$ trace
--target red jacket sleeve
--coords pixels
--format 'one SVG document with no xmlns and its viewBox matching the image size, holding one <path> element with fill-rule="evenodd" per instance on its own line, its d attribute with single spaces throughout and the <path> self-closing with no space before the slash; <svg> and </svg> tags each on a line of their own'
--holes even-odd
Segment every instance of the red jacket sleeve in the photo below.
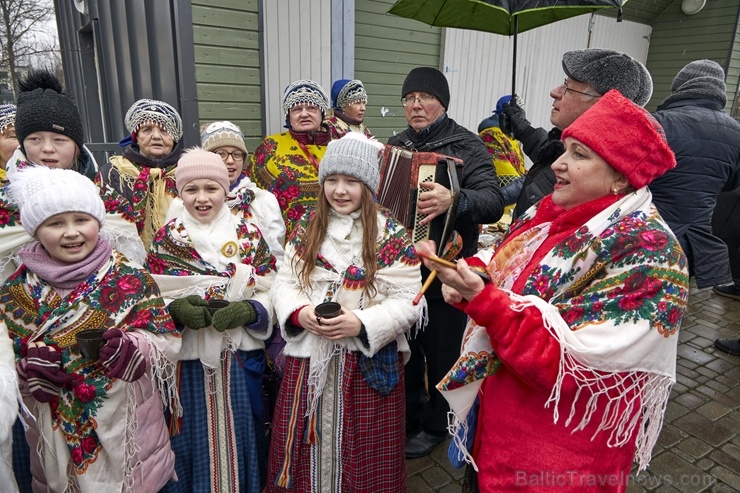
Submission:
<svg viewBox="0 0 740 493">
<path fill-rule="evenodd" d="M 512 301 L 506 292 L 492 285 L 486 285 L 483 290 L 466 305 L 465 311 L 477 324 L 485 327 L 495 352 L 505 366 L 530 385 L 548 390 L 552 388 L 558 375 L 561 352 L 561 346 L 545 327 L 539 310 L 533 306 L 526 307 L 520 311 L 512 310 Z"/>
</svg>

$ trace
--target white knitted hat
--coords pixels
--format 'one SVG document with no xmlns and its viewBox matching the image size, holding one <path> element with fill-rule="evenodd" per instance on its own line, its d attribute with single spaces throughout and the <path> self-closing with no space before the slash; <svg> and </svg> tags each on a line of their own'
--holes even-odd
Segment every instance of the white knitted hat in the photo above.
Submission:
<svg viewBox="0 0 740 493">
<path fill-rule="evenodd" d="M 339 139 L 330 141 L 319 166 L 319 182 L 322 186 L 327 176 L 334 174 L 342 174 L 354 177 L 361 181 L 375 194 L 379 186 L 379 168 L 385 146 L 376 140 L 367 138 L 364 134 L 357 132 L 349 132 Z"/>
<path fill-rule="evenodd" d="M 97 219 L 101 227 L 104 225 L 106 213 L 104 203 L 100 196 L 98 187 L 88 178 L 78 172 L 68 169 L 62 169 L 28 165 L 20 168 L 11 175 L 8 189 L 11 199 L 19 206 L 21 223 L 24 228 L 30 235 L 34 237 L 39 226 L 50 217 L 64 212 L 80 212 L 88 214 Z"/>
</svg>

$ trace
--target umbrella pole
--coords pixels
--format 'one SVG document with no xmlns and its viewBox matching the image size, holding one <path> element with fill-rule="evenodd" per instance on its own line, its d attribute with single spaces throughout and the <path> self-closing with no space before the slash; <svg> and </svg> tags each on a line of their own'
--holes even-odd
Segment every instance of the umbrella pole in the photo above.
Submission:
<svg viewBox="0 0 740 493">
<path fill-rule="evenodd" d="M 516 73 L 517 51 L 517 45 L 518 23 L 518 16 L 514 15 L 514 29 L 513 48 L 512 79 L 512 97 L 515 93 L 516 81 Z"/>
</svg>

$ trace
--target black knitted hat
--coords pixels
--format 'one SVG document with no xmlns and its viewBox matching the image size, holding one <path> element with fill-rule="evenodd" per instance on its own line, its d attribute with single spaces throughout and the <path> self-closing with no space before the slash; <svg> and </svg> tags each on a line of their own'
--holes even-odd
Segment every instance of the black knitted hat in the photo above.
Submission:
<svg viewBox="0 0 740 493">
<path fill-rule="evenodd" d="M 648 102 L 652 93 L 652 81 L 646 68 L 637 60 L 626 54 L 611 50 L 592 48 L 593 49 L 576 50 L 567 52 L 563 55 L 562 62 L 563 70 L 570 78 L 590 85 L 602 95 L 615 88 L 624 96 L 641 106 Z"/>
<path fill-rule="evenodd" d="M 412 92 L 424 92 L 434 95 L 441 103 L 445 109 L 448 109 L 450 98 L 449 86 L 446 77 L 438 69 L 431 67 L 418 67 L 411 70 L 407 76 L 403 84 L 401 98 Z"/>
<path fill-rule="evenodd" d="M 44 131 L 52 132 L 64 135 L 73 140 L 81 150 L 84 143 L 84 133 L 82 123 L 78 109 L 74 101 L 63 92 L 62 86 L 58 79 L 48 70 L 33 70 L 28 73 L 26 77 L 19 80 L 18 85 L 19 93 L 17 99 L 17 107 L 15 123 L 16 134 L 24 154 L 23 141 L 28 135 L 35 132 Z"/>
</svg>

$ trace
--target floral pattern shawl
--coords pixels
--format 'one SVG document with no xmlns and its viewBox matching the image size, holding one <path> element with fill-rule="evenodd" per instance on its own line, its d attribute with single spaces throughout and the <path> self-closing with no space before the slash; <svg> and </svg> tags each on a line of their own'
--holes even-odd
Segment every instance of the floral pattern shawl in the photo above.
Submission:
<svg viewBox="0 0 740 493">
<path fill-rule="evenodd" d="M 363 134 L 370 139 L 374 137 L 368 128 L 363 122 L 358 125 L 353 125 L 346 122 L 337 116 L 333 115 L 325 119 L 324 122 L 327 126 L 332 140 L 338 139 L 350 132 L 355 131 Z"/>
<path fill-rule="evenodd" d="M 75 335 L 84 330 L 117 328 L 123 331 L 146 331 L 153 334 L 171 334 L 179 337 L 154 281 L 150 275 L 129 263 L 122 255 L 114 250 L 108 262 L 98 271 L 92 274 L 63 298 L 53 288 L 22 265 L 6 282 L 0 290 L 0 320 L 10 335 L 17 361 L 26 356 L 28 341 L 42 342 L 60 351 L 62 368 L 75 379 L 63 388 L 59 396 L 50 403 L 50 415 L 53 429 L 61 431 L 64 435 L 72 465 L 79 476 L 97 461 L 103 448 L 99 434 L 104 421 L 111 411 L 111 407 L 125 406 L 125 383 L 107 377 L 102 366 L 81 356 Z M 152 357 L 147 365 L 164 380 L 174 367 L 167 369 L 161 367 L 167 363 L 164 358 L 157 357 L 158 364 L 152 365 Z M 122 440 L 120 450 L 105 450 L 106 454 L 120 455 L 120 464 L 124 461 Z M 163 401 L 171 394 L 168 388 L 163 394 Z M 160 380 L 160 388 L 164 390 L 164 384 Z M 162 356 L 155 348 L 154 354 Z"/>
<path fill-rule="evenodd" d="M 155 236 L 146 262 L 146 268 L 153 274 L 161 289 L 165 299 L 176 299 L 195 294 L 206 299 L 224 299 L 230 301 L 240 301 L 250 299 L 258 300 L 271 314 L 268 293 L 276 274 L 275 259 L 257 227 L 245 218 L 228 213 L 225 217 L 234 227 L 237 250 L 233 257 L 234 261 L 227 264 L 224 270 L 220 270 L 203 258 L 196 248 L 182 218 L 176 218 L 168 222 Z M 270 329 L 263 334 L 257 334 L 239 327 L 221 332 L 209 327 L 195 331 L 186 328 L 180 359 L 199 359 L 206 368 L 213 370 L 219 367 L 223 351 L 232 351 L 238 349 L 254 349 L 259 346 L 264 347 L 262 342 L 253 341 L 253 336 L 263 340 L 271 335 Z"/>
<path fill-rule="evenodd" d="M 652 204 L 650 190 L 643 188 L 608 205 L 548 252 L 529 275 L 521 292 L 510 291 L 514 281 L 499 273 L 516 261 L 516 255 L 507 257 L 507 239 L 498 249 L 487 269 L 497 285 L 508 294 L 515 311 L 534 305 L 541 313 L 545 328 L 561 345 L 560 372 L 547 404 L 553 408 L 553 419 L 558 422 L 560 410 L 560 388 L 565 378 L 575 378 L 590 412 L 582 416 L 575 416 L 576 402 L 566 412 L 565 427 L 575 423 L 574 432 L 586 427 L 595 407 L 603 407 L 605 415 L 598 429 L 608 434 L 610 446 L 619 446 L 637 437 L 636 459 L 641 469 L 646 467 L 661 427 L 666 404 L 675 376 L 675 362 L 679 327 L 688 302 L 688 282 L 687 261 L 677 241 Z M 458 440 L 467 426 L 466 418 L 484 378 L 494 374 L 499 364 L 485 330 L 470 319 L 465 332 L 461 358 L 437 387 L 450 403 L 455 416 L 452 429 Z M 555 208 L 549 196 L 521 216 L 512 226 L 509 243 L 530 233 L 550 226 L 539 218 Z M 635 389 L 639 399 L 617 405 L 607 403 L 610 381 L 624 389 Z M 542 242 L 541 238 L 525 248 L 530 259 Z M 458 441 L 461 453 L 465 454 L 463 445 Z"/>
<path fill-rule="evenodd" d="M 307 210 L 315 205 L 320 188 L 318 182 L 318 163 L 324 155 L 326 147 L 312 144 L 304 144 L 305 152 L 288 131 L 265 138 L 251 156 L 246 171 L 251 180 L 259 187 L 272 193 L 278 200 L 286 227 L 286 238 L 290 238 L 294 224 L 300 220 Z"/>
</svg>

